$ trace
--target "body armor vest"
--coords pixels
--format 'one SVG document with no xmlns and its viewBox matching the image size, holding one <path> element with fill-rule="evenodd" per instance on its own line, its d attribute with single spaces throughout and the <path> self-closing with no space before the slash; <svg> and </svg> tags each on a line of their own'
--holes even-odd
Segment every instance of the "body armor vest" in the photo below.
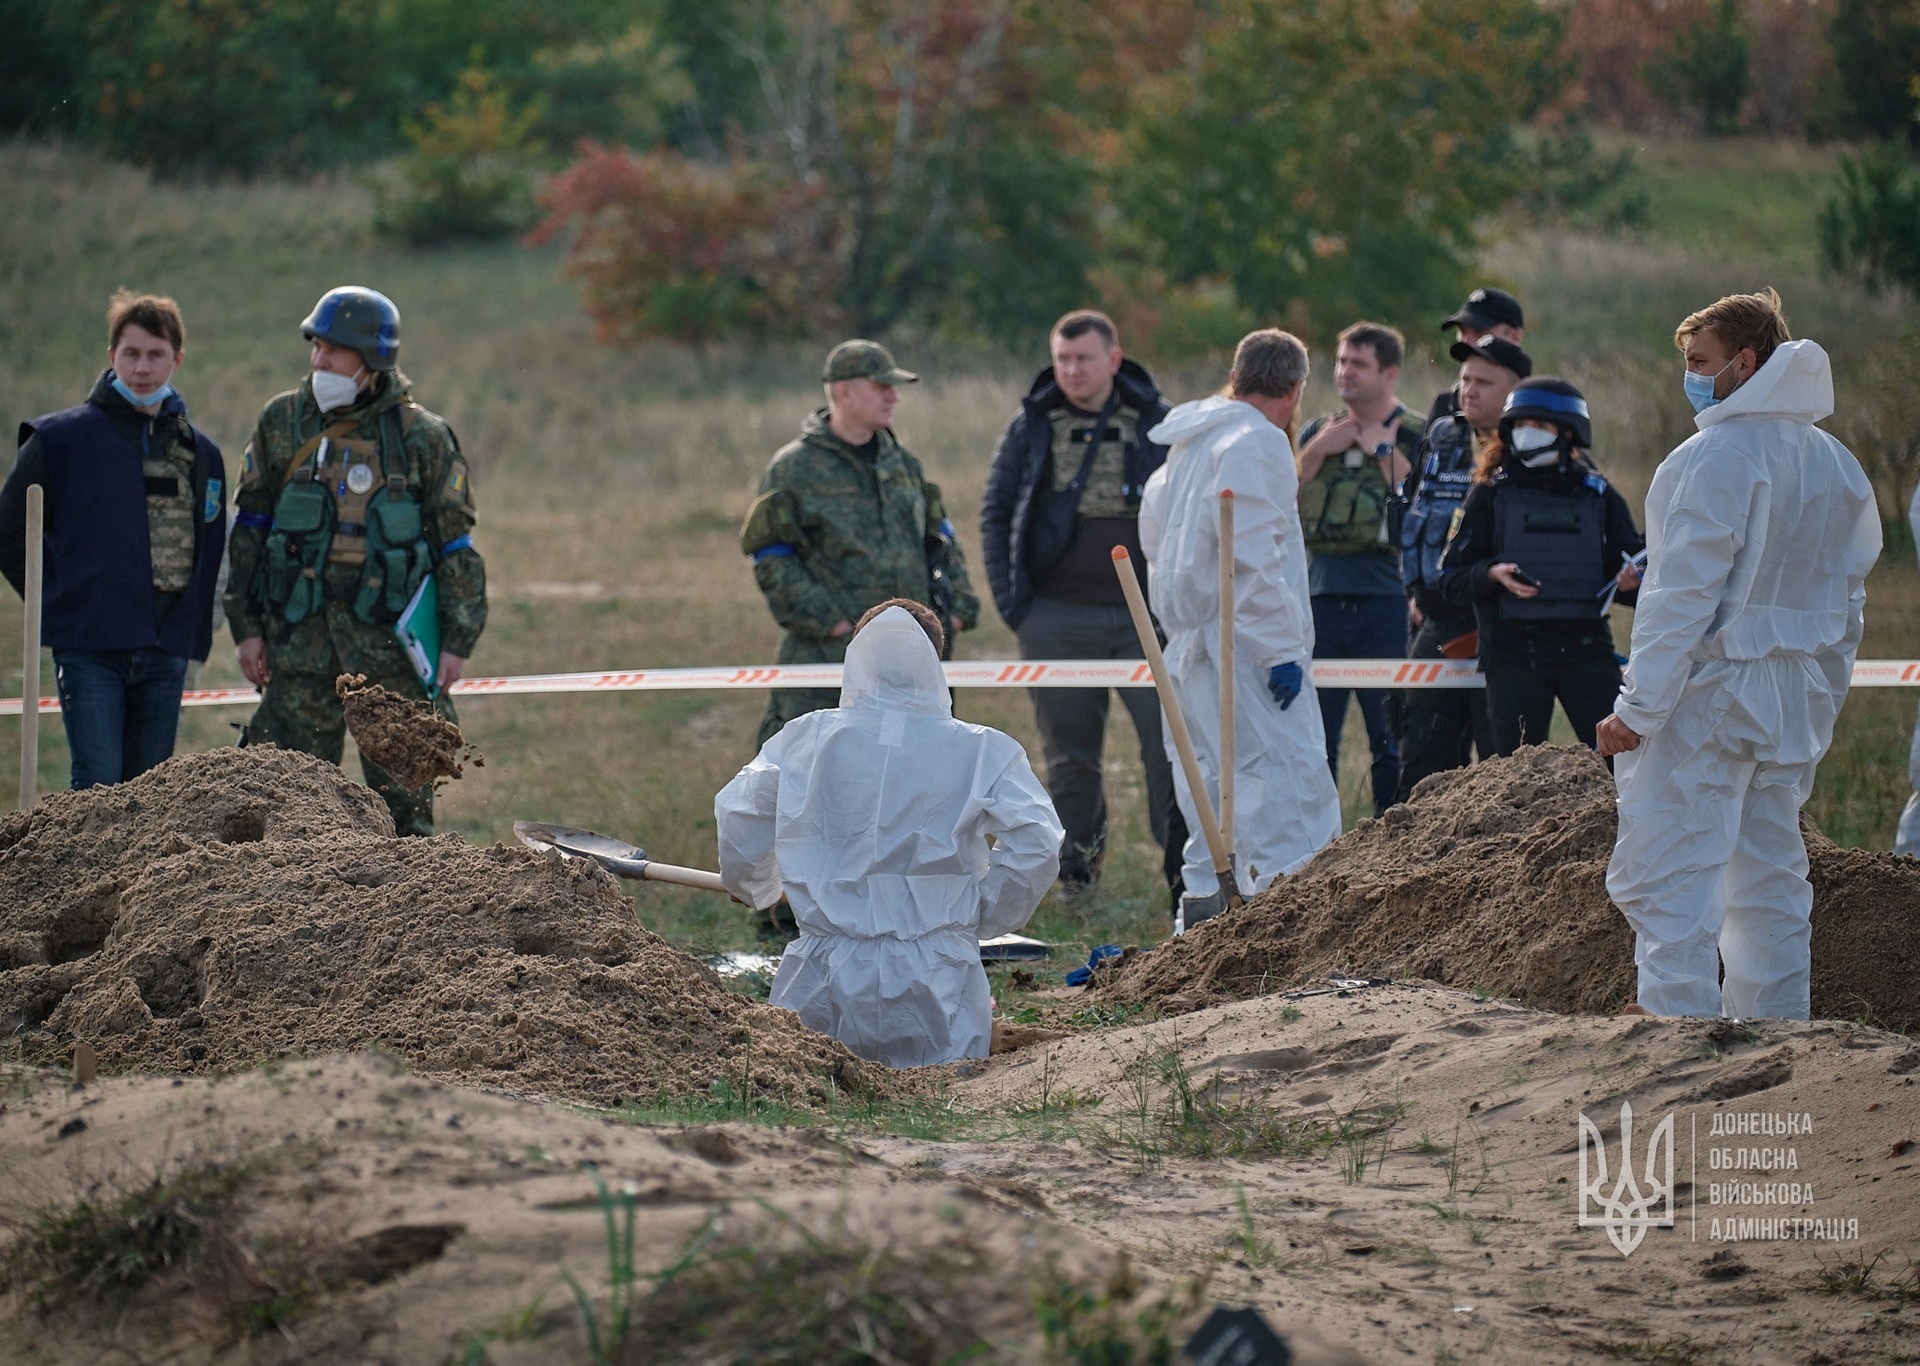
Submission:
<svg viewBox="0 0 1920 1366">
<path fill-rule="evenodd" d="M 1495 500 L 1495 560 L 1516 564 L 1540 583 L 1540 594 L 1528 600 L 1504 593 L 1499 600 L 1499 616 L 1512 620 L 1566 620 L 1599 617 L 1600 597 L 1611 577 L 1603 566 L 1607 484 L 1599 474 L 1589 473 L 1580 487 L 1562 494 L 1509 483 Z"/>
<path fill-rule="evenodd" d="M 1474 457 L 1473 430 L 1463 417 L 1453 416 L 1441 419 L 1430 432 L 1427 453 L 1422 464 L 1420 481 L 1402 519 L 1400 538 L 1402 580 L 1409 591 L 1418 586 L 1436 588 L 1439 581 L 1439 565 L 1449 537 L 1455 511 L 1462 505 L 1472 484 Z"/>
<path fill-rule="evenodd" d="M 297 454 L 275 506 L 273 526 L 263 545 L 261 598 L 289 626 L 297 625 L 323 608 L 329 568 L 337 565 L 360 570 L 352 604 L 355 615 L 367 624 L 390 625 L 398 618 L 432 566 L 420 505 L 407 488 L 404 471 L 391 465 L 403 449 L 404 424 L 391 409 L 380 420 L 378 437 L 371 441 L 342 434 L 359 430 L 357 422 L 326 429 Z"/>
</svg>

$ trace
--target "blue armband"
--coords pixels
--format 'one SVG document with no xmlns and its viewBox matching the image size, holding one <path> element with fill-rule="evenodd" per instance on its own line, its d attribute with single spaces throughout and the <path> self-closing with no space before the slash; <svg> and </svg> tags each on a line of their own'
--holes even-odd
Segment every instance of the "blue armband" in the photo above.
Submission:
<svg viewBox="0 0 1920 1366">
<path fill-rule="evenodd" d="M 470 532 L 457 537 L 445 544 L 441 551 L 442 559 L 459 551 L 471 549 L 473 545 L 473 540 Z"/>
<path fill-rule="evenodd" d="M 273 524 L 273 519 L 270 515 L 246 511 L 239 511 L 235 519 L 235 526 L 240 527 L 270 529 Z"/>
<path fill-rule="evenodd" d="M 950 539 L 954 538 L 955 534 L 954 528 L 950 519 L 943 518 L 939 528 L 940 533 Z"/>
<path fill-rule="evenodd" d="M 774 543 L 753 552 L 752 558 L 755 565 L 768 558 L 779 557 L 792 557 L 798 554 L 797 547 L 788 543 Z"/>
</svg>

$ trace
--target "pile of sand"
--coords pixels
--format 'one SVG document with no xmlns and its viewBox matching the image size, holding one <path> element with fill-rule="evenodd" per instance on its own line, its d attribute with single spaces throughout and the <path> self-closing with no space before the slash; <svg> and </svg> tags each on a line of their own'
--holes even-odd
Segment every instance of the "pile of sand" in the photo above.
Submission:
<svg viewBox="0 0 1920 1366">
<path fill-rule="evenodd" d="M 716 1084 L 786 1096 L 885 1085 L 879 1071 L 781 1011 L 730 993 L 709 971 L 641 927 L 616 881 L 593 865 L 502 846 L 478 849 L 453 836 L 399 841 L 382 802 L 331 765 L 283 750 L 247 748 L 180 757 L 122 786 L 60 795 L 0 823 L 0 1021 L 14 1026 L 29 1058 L 55 1056 L 78 1038 L 91 1042 L 105 1068 L 193 1072 L 245 1068 L 267 1058 L 382 1047 L 434 1078 L 599 1104 L 703 1092 Z"/>
<path fill-rule="evenodd" d="M 387 772 L 406 789 L 413 790 L 463 776 L 462 758 L 469 758 L 479 767 L 482 761 L 455 724 L 436 713 L 429 703 L 392 693 L 356 674 L 337 677 L 334 688 L 342 701 L 346 725 L 362 755 Z"/>
<path fill-rule="evenodd" d="M 1101 993 L 1120 1001 L 1155 1000 L 1170 1010 L 1190 1009 L 1227 998 L 1261 995 L 1329 974 L 1423 978 L 1504 996 L 1536 1008 L 1572 1013 L 1613 1013 L 1634 994 L 1633 935 L 1605 892 L 1604 878 L 1616 831 L 1613 781 L 1603 764 L 1585 749 L 1540 747 L 1425 781 L 1411 801 L 1357 827 L 1245 907 L 1118 967 Z M 1920 860 L 1838 848 L 1809 826 L 1810 877 L 1814 885 L 1812 1005 L 1816 1018 L 1862 1019 L 1901 1030 L 1920 1027 Z"/>
</svg>

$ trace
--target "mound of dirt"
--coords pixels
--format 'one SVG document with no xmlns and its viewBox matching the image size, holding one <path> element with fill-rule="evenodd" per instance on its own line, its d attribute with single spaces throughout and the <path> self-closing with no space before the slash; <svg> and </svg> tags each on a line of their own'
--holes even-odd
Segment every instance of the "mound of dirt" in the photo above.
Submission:
<svg viewBox="0 0 1920 1366">
<path fill-rule="evenodd" d="M 341 675 L 335 682 L 336 693 L 342 699 L 346 725 L 361 753 L 410 791 L 463 776 L 462 758 L 482 763 L 476 751 L 466 741 L 457 725 L 436 713 L 429 703 L 401 696 L 367 681 L 363 675 Z"/>
<path fill-rule="evenodd" d="M 29 1057 L 54 1058 L 79 1038 L 92 1044 L 104 1069 L 195 1072 L 245 1068 L 263 1059 L 382 1047 L 434 1078 L 597 1104 L 701 1093 L 724 1081 L 736 1091 L 798 1096 L 887 1086 L 883 1073 L 781 1011 L 730 993 L 709 971 L 641 927 L 615 880 L 592 864 L 499 845 L 481 850 L 454 836 L 396 840 L 382 802 L 331 765 L 271 748 L 186 755 L 122 786 L 64 795 L 0 826 L 0 1019 L 13 1023 Z"/>
<path fill-rule="evenodd" d="M 1634 993 L 1633 935 L 1605 891 L 1604 878 L 1616 831 L 1613 781 L 1602 762 L 1583 749 L 1538 747 L 1422 782 L 1413 800 L 1359 825 L 1242 909 L 1211 920 L 1186 936 L 1116 966 L 1100 994 L 1122 1003 L 1152 1000 L 1173 1011 L 1271 992 L 1328 974 L 1422 978 L 1497 994 L 1536 1008 L 1568 1013 L 1613 1013 Z M 1819 1018 L 1862 1018 L 1899 1030 L 1920 1027 L 1920 860 L 1836 847 L 1809 825 L 1813 911 L 1813 1014 Z"/>
</svg>

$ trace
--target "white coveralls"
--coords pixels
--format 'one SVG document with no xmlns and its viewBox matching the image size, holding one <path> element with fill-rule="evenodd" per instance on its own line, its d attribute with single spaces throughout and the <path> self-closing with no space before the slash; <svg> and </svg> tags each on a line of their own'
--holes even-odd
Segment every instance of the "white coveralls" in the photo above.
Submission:
<svg viewBox="0 0 1920 1366">
<path fill-rule="evenodd" d="M 1288 436 L 1248 403 L 1216 396 L 1179 405 L 1148 435 L 1171 448 L 1166 462 L 1147 482 L 1140 513 L 1141 543 L 1150 566 L 1150 602 L 1168 637 L 1164 653 L 1207 789 L 1202 798 L 1217 808 L 1220 766 L 1219 597 L 1219 492 L 1235 492 L 1235 556 L 1236 818 L 1231 838 L 1244 896 L 1265 889 L 1276 877 L 1295 871 L 1341 832 L 1340 800 L 1328 769 L 1322 718 L 1310 680 L 1285 712 L 1267 689 L 1269 670 L 1289 661 L 1308 669 L 1314 639 L 1304 544 L 1297 506 L 1298 483 Z M 1174 764 L 1177 797 L 1191 833 L 1185 849 L 1184 875 L 1187 894 L 1204 897 L 1219 890 L 1219 883 L 1169 726 L 1165 741 Z"/>
<path fill-rule="evenodd" d="M 1746 384 L 1696 417 L 1697 433 L 1673 451 L 1656 472 L 1646 502 L 1649 566 L 1633 620 L 1630 661 L 1614 712 L 1645 741 L 1615 759 L 1620 830 L 1607 875 L 1607 891 L 1635 929 L 1639 1003 L 1656 1015 L 1808 1018 L 1812 887 L 1798 817 L 1847 690 L 1864 625 L 1865 580 L 1882 544 L 1871 486 L 1851 452 L 1813 424 L 1834 410 L 1830 360 L 1816 343 L 1800 339 L 1781 346 Z"/>
<path fill-rule="evenodd" d="M 1906 803 L 1898 823 L 1894 853 L 1920 856 L 1920 722 L 1917 722 L 1910 748 L 1909 765 L 1910 784 L 1914 790 Z M 1909 523 L 1914 532 L 1916 547 L 1920 549 L 1920 487 L 1917 487 L 1908 510 Z"/>
<path fill-rule="evenodd" d="M 1056 877 L 1063 829 L 1019 742 L 995 730 L 955 720 L 939 659 L 918 622 L 897 606 L 880 614 L 854 637 L 847 651 L 840 706 L 791 720 L 715 798 L 721 876 L 733 894 L 763 909 L 787 894 L 801 932 L 780 961 L 770 999 L 863 1057 L 895 1068 L 933 1064 L 989 1054 L 992 1003 L 978 942 L 1024 926 Z"/>
</svg>

